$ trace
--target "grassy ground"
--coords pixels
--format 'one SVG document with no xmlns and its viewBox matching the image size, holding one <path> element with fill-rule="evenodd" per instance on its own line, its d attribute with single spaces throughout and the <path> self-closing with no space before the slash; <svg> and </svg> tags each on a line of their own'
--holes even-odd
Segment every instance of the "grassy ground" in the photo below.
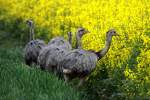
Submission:
<svg viewBox="0 0 150 100">
<path fill-rule="evenodd" d="M 0 100 L 79 100 L 81 99 L 81 95 L 75 90 L 68 86 L 62 81 L 57 79 L 54 75 L 48 74 L 50 73 L 40 71 L 39 69 L 31 68 L 23 63 L 22 50 L 21 48 L 0 48 Z"/>
</svg>

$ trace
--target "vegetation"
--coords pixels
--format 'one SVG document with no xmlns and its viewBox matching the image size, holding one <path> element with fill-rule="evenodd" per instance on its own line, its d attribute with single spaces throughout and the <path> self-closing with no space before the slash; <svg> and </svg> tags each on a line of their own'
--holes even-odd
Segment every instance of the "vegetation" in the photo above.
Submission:
<svg viewBox="0 0 150 100">
<path fill-rule="evenodd" d="M 0 36 L 2 36 L 0 44 L 4 45 L 7 41 L 9 37 L 9 39 L 17 41 L 18 44 L 23 45 L 20 42 L 26 43 L 29 39 L 28 30 L 24 22 L 28 19 L 32 19 L 36 24 L 36 37 L 43 39 L 48 42 L 52 37 L 56 36 L 61 35 L 66 37 L 68 31 L 75 32 L 76 28 L 82 26 L 88 29 L 91 33 L 84 36 L 82 40 L 84 49 L 90 50 L 90 49 L 98 51 L 99 49 L 103 48 L 105 40 L 105 33 L 109 28 L 115 28 L 120 35 L 120 37 L 113 38 L 113 42 L 111 47 L 107 55 L 102 59 L 99 62 L 96 69 L 88 79 L 88 81 L 81 91 L 92 99 L 106 98 L 109 99 L 150 99 L 150 35 L 150 1 L 148 0 L 89 0 L 61 0 L 61 2 L 58 0 L 0 0 L 0 30 L 5 32 L 0 32 Z M 1 62 L 1 66 L 6 63 L 3 59 Z M 16 69 L 20 66 L 18 65 L 14 65 Z M 11 60 L 6 60 L 11 64 Z M 22 65 L 21 69 L 24 68 L 25 65 Z M 23 78 L 20 82 L 24 82 Z M 30 71 L 25 71 L 30 74 Z M 43 93 L 44 91 L 40 92 Z"/>
<path fill-rule="evenodd" d="M 22 49 L 20 48 L 8 48 L 2 48 L 4 49 L 0 49 L 0 83 L 1 83 L 0 87 L 0 91 L 1 97 L 0 95 L 0 100 L 18 100 L 22 99 L 27 100 L 81 100 L 81 95 L 76 91 L 70 87 L 65 84 L 64 83 L 63 81 L 59 80 L 53 75 L 49 74 L 50 73 L 40 71 L 39 69 L 31 68 L 24 64 L 22 54 Z"/>
</svg>

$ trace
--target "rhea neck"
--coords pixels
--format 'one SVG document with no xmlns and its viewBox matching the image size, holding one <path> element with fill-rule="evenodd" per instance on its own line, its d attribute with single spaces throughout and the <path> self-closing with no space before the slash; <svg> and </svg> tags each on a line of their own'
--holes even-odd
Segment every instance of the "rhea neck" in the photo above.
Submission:
<svg viewBox="0 0 150 100">
<path fill-rule="evenodd" d="M 105 56 L 108 51 L 109 51 L 112 39 L 112 35 L 111 34 L 107 34 L 106 37 L 105 43 L 105 47 L 99 51 L 97 52 L 96 53 L 96 54 L 98 57 L 100 59 Z"/>
<path fill-rule="evenodd" d="M 71 45 L 72 45 L 72 33 L 70 33 L 72 32 L 68 33 L 68 40 Z"/>
<path fill-rule="evenodd" d="M 35 39 L 34 32 L 34 27 L 33 23 L 29 25 L 30 29 L 30 41 Z"/>
<path fill-rule="evenodd" d="M 76 35 L 76 49 L 81 49 L 82 48 L 81 44 L 82 46 L 81 39 L 83 35 L 83 33 L 81 32 L 77 32 Z"/>
</svg>

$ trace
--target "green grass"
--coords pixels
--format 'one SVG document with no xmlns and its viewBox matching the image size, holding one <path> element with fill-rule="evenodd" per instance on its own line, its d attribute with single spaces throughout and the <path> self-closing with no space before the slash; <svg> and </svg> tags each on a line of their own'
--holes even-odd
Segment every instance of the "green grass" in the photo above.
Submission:
<svg viewBox="0 0 150 100">
<path fill-rule="evenodd" d="M 80 93 L 66 84 L 61 80 L 60 80 L 55 76 L 49 73 L 38 70 L 40 69 L 32 68 L 24 64 L 22 54 L 22 49 L 20 48 L 0 48 L 0 100 L 80 100 L 82 99 Z"/>
</svg>

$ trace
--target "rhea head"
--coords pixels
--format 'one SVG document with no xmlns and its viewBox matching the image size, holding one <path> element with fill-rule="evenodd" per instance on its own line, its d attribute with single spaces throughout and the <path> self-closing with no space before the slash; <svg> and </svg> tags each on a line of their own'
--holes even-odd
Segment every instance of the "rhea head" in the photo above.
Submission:
<svg viewBox="0 0 150 100">
<path fill-rule="evenodd" d="M 33 26 L 33 21 L 31 20 L 27 20 L 26 22 L 30 27 Z"/>
<path fill-rule="evenodd" d="M 107 36 L 119 36 L 119 34 L 114 30 L 116 29 L 109 29 L 111 30 L 107 31 Z"/>
<path fill-rule="evenodd" d="M 86 34 L 90 32 L 86 29 L 82 27 L 81 27 L 77 29 L 77 35 L 81 37 Z"/>
</svg>

